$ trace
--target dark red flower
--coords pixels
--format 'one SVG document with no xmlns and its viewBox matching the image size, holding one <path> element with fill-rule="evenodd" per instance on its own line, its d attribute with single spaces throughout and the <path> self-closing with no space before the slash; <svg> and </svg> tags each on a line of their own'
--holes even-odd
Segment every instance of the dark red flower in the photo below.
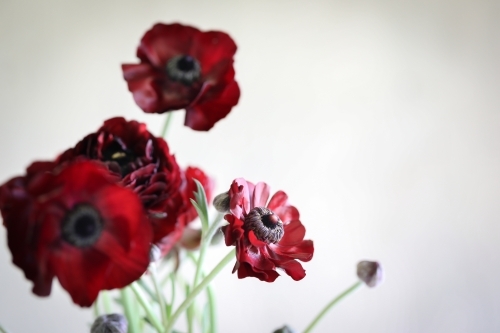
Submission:
<svg viewBox="0 0 500 333">
<path fill-rule="evenodd" d="M 266 183 L 260 182 L 255 185 L 241 178 L 234 180 L 229 191 L 221 196 L 227 198 L 223 201 L 227 203 L 226 207 L 230 212 L 224 216 L 229 224 L 222 228 L 225 238 L 226 246 L 236 246 L 236 262 L 233 272 L 238 271 L 238 278 L 255 277 L 263 281 L 273 282 L 279 275 L 276 269 L 282 269 L 295 280 L 300 280 L 305 277 L 305 271 L 297 260 L 305 262 L 311 260 L 314 252 L 313 242 L 309 240 L 304 240 L 305 229 L 299 219 L 299 212 L 295 207 L 288 204 L 288 196 L 282 191 L 276 192 L 269 201 L 270 189 Z"/>
<path fill-rule="evenodd" d="M 198 178 L 205 186 L 207 191 L 212 185 L 212 180 L 199 169 L 190 167 L 185 171 L 181 170 L 165 141 L 148 132 L 145 124 L 134 121 L 126 121 L 123 117 L 108 119 L 98 131 L 87 136 L 74 147 L 63 153 L 58 159 L 58 163 L 72 160 L 79 156 L 104 162 L 110 170 L 119 176 L 121 185 L 131 189 L 138 195 L 146 209 L 154 231 L 153 243 L 156 243 L 175 232 L 180 234 L 175 240 L 179 239 L 185 225 L 195 219 L 197 215 L 189 200 L 192 196 L 194 183 L 191 178 Z"/>
<path fill-rule="evenodd" d="M 125 79 L 137 105 L 147 113 L 162 113 L 173 110 L 186 109 L 185 125 L 195 130 L 206 131 L 213 127 L 216 122 L 225 117 L 238 102 L 240 94 L 239 86 L 234 79 L 233 57 L 237 48 L 230 36 L 225 33 L 217 31 L 202 32 L 196 28 L 179 24 L 159 24 L 153 26 L 143 37 L 137 50 L 137 55 L 140 60 L 140 64 L 123 64 L 122 68 Z"/>
<path fill-rule="evenodd" d="M 44 297 L 50 294 L 53 277 L 58 278 L 63 288 L 67 290 L 75 303 L 84 306 L 90 306 L 95 300 L 100 290 L 122 288 L 139 278 L 145 271 L 149 263 L 149 254 L 152 236 L 151 226 L 146 217 L 142 203 L 134 192 L 117 184 L 117 177 L 109 172 L 103 163 L 79 159 L 75 162 L 57 166 L 50 162 L 44 163 L 35 163 L 28 168 L 27 175 L 23 177 L 16 177 L 0 187 L 0 207 L 7 232 L 9 247 L 13 256 L 13 262 L 23 270 L 27 278 L 34 282 L 33 293 Z"/>
</svg>

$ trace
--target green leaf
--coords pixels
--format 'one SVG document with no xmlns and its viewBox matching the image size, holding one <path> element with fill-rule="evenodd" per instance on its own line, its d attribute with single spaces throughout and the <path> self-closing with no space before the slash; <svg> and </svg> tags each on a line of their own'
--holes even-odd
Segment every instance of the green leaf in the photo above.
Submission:
<svg viewBox="0 0 500 333">
<path fill-rule="evenodd" d="M 204 222 L 208 227 L 208 204 L 205 191 L 204 190 L 203 186 L 198 180 L 194 179 L 195 182 L 197 187 L 197 191 L 195 193 L 194 191 L 195 200 L 200 210 L 198 213 L 202 221 L 202 225 Z"/>
</svg>

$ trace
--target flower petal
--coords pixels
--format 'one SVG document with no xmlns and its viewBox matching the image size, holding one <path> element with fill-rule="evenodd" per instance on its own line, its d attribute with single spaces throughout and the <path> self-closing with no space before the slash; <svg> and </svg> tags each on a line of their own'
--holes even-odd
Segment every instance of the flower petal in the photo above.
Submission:
<svg viewBox="0 0 500 333">
<path fill-rule="evenodd" d="M 264 182 L 260 182 L 255 185 L 255 188 L 253 194 L 253 207 L 265 207 L 270 195 L 270 186 Z"/>
</svg>

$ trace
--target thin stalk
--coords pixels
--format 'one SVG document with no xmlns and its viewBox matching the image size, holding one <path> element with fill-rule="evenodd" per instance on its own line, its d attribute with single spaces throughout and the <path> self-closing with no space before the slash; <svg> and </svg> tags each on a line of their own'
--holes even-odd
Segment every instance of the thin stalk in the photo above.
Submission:
<svg viewBox="0 0 500 333">
<path fill-rule="evenodd" d="M 93 310 L 94 316 L 95 318 L 99 317 L 100 313 L 99 308 L 99 300 L 101 299 L 100 295 L 99 295 L 93 305 Z M 1 327 L 0 328 L 0 332 L 2 332 Z"/>
<path fill-rule="evenodd" d="M 173 112 L 167 112 L 167 113 L 164 124 L 162 128 L 161 135 L 159 136 L 165 139 L 168 132 L 168 129 L 172 120 L 173 116 Z"/>
<path fill-rule="evenodd" d="M 206 288 L 209 284 L 217 275 L 235 256 L 235 248 L 226 255 L 206 277 L 195 287 L 184 301 L 174 313 L 172 316 L 168 326 L 167 326 L 164 333 L 169 333 L 171 332 L 176 321 L 180 316 L 190 305 L 198 294 Z"/>
<path fill-rule="evenodd" d="M 108 291 L 102 291 L 102 301 L 104 308 L 104 312 L 107 314 L 111 314 L 112 312 L 112 310 L 111 299 Z"/>
<path fill-rule="evenodd" d="M 0 325 L 0 333 L 9 333 L 6 329 L 1 326 L 3 325 Z"/>
<path fill-rule="evenodd" d="M 197 260 L 195 260 L 196 266 L 196 270 L 194 279 L 192 287 L 193 288 L 197 286 L 202 274 L 202 268 L 205 257 L 206 251 L 211 242 L 213 235 L 217 229 L 217 227 L 219 220 L 211 224 L 208 229 L 202 231 L 206 231 L 204 232 L 200 247 L 199 256 Z"/>
<path fill-rule="evenodd" d="M 122 304 L 124 309 L 125 315 L 127 318 L 129 326 L 128 327 L 128 333 L 140 333 L 139 326 L 139 318 L 133 309 L 133 301 L 134 303 L 133 296 L 129 288 L 128 287 L 121 289 L 121 296 Z"/>
<path fill-rule="evenodd" d="M 171 281 L 171 299 L 170 303 L 167 307 L 167 316 L 169 320 L 171 319 L 171 315 L 175 300 L 176 292 L 176 282 L 175 275 L 173 272 L 169 274 L 169 278 Z"/>
<path fill-rule="evenodd" d="M 164 330 L 164 326 L 163 328 L 162 324 L 155 314 L 151 306 L 148 301 L 141 292 L 138 285 L 135 282 L 130 285 L 132 290 L 134 293 L 139 302 L 145 311 L 147 317 L 157 332 L 162 333 Z"/>
<path fill-rule="evenodd" d="M 187 333 L 193 333 L 193 324 L 194 310 L 193 308 L 194 304 L 192 304 L 187 308 L 186 312 L 187 328 Z M 187 283 L 185 286 L 186 297 L 189 295 L 190 291 L 190 287 Z"/>
<path fill-rule="evenodd" d="M 357 282 L 340 294 L 324 307 L 323 309 L 314 319 L 307 327 L 303 332 L 304 333 L 308 333 L 312 331 L 317 324 L 326 314 L 330 309 L 347 296 L 357 290 L 363 283 L 362 281 L 357 281 Z"/>
<path fill-rule="evenodd" d="M 150 273 L 153 283 L 158 300 L 160 308 L 161 316 L 163 324 L 163 327 L 166 327 L 168 323 L 167 310 L 166 304 L 164 296 L 161 291 L 158 278 L 156 268 L 156 264 L 151 262 L 150 267 Z"/>
<path fill-rule="evenodd" d="M 212 287 L 209 285 L 206 290 L 207 292 L 207 296 L 209 308 L 209 333 L 217 333 L 217 319 L 216 312 L 215 295 Z"/>
</svg>

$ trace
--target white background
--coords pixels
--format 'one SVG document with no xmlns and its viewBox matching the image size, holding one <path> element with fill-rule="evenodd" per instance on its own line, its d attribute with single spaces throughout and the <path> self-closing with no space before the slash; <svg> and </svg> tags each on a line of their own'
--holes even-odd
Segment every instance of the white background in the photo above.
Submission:
<svg viewBox="0 0 500 333">
<path fill-rule="evenodd" d="M 300 211 L 308 236 L 315 241 L 315 257 L 306 266 L 308 276 L 299 283 L 284 275 L 271 285 L 254 279 L 238 280 L 229 265 L 216 281 L 221 332 L 270 332 L 286 323 L 300 331 L 329 299 L 355 281 L 354 269 L 358 259 L 379 259 L 386 271 L 386 282 L 378 288 L 361 290 L 336 308 L 318 327 L 317 332 L 500 332 L 500 203 L 500 2 L 434 0 L 422 1 L 220 1 L 0 0 L 0 182 L 20 173 L 34 159 L 50 159 L 97 128 L 109 117 L 120 115 L 146 122 L 153 133 L 158 133 L 164 116 L 143 114 L 134 103 L 121 76 L 120 63 L 135 62 L 135 50 L 143 33 L 157 21 L 190 23 L 204 30 L 216 29 L 228 32 L 240 47 L 234 60 L 242 94 L 239 105 L 208 133 L 195 132 L 183 126 L 183 110 L 176 113 L 168 141 L 181 165 L 198 165 L 217 178 L 218 192 L 226 190 L 233 178 L 242 176 L 253 181 L 267 181 L 275 190 L 284 189 Z M 0 322 L 13 332 L 87 332 L 92 311 L 77 308 L 56 281 L 50 298 L 35 298 L 20 270 L 11 264 L 4 228 L 0 228 Z M 222 246 L 210 257 L 207 268 L 228 250 Z"/>
</svg>

